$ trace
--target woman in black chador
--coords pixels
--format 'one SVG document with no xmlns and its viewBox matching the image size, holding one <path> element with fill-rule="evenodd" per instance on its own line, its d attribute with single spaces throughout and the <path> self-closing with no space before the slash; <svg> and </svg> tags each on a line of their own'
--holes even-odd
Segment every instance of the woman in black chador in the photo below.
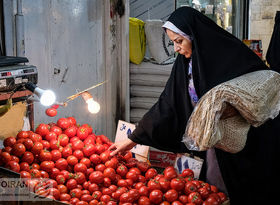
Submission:
<svg viewBox="0 0 280 205">
<path fill-rule="evenodd" d="M 220 27 L 210 19 L 194 9 L 187 7 L 182 7 L 173 12 L 163 27 L 169 37 L 174 43 L 174 49 L 178 54 L 169 79 L 158 101 L 144 116 L 128 140 L 113 144 L 109 149 L 114 150 L 111 155 L 130 149 L 136 144 L 143 144 L 163 150 L 179 153 L 190 152 L 181 141 L 189 118 L 199 98 L 216 85 L 247 73 L 268 68 L 259 57 L 237 38 Z M 206 152 L 198 152 L 194 153 L 206 160 L 199 178 L 208 182 L 228 194 L 231 204 L 272 204 L 277 202 L 280 182 L 280 172 L 278 163 L 280 155 L 280 120 L 279 116 L 275 119 L 269 121 L 257 128 L 250 128 L 245 148 L 236 154 L 228 153 L 218 149 L 211 149 Z M 232 117 L 232 112 L 223 117 Z"/>
</svg>

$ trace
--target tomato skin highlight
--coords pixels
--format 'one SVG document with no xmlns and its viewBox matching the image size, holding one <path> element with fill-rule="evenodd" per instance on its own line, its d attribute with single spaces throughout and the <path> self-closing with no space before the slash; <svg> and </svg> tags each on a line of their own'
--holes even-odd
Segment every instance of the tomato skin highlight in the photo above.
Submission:
<svg viewBox="0 0 280 205">
<path fill-rule="evenodd" d="M 52 117 L 56 116 L 57 114 L 57 110 L 54 108 L 48 108 L 48 110 L 47 108 L 45 112 L 47 116 Z"/>
</svg>

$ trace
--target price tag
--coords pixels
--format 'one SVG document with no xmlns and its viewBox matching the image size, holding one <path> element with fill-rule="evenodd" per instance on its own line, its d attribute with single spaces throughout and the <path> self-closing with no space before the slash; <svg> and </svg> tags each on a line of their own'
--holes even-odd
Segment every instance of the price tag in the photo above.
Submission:
<svg viewBox="0 0 280 205">
<path fill-rule="evenodd" d="M 197 157 L 190 157 L 189 154 L 178 154 L 176 159 L 174 167 L 178 170 L 179 173 L 182 173 L 183 170 L 188 168 L 192 170 L 193 170 L 194 174 L 194 178 L 199 178 L 199 177 L 201 170 L 203 162 L 203 159 L 201 159 Z"/>
<path fill-rule="evenodd" d="M 136 126 L 133 124 L 121 120 L 120 119 L 118 123 L 117 130 L 115 140 L 115 142 L 123 141 L 123 140 L 127 139 L 129 135 L 133 132 Z M 147 158 L 149 149 L 149 146 L 141 145 L 137 145 L 131 149 L 131 153 L 132 152 L 141 156 Z"/>
</svg>

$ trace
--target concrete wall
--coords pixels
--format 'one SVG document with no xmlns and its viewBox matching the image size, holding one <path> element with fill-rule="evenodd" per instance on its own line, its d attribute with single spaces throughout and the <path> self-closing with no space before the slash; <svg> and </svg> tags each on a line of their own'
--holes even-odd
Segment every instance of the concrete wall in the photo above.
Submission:
<svg viewBox="0 0 280 205">
<path fill-rule="evenodd" d="M 249 35 L 250 39 L 261 39 L 263 48 L 264 57 L 265 59 L 266 52 L 268 48 L 274 25 L 274 19 L 276 14 L 277 13 L 275 12 L 280 10 L 280 0 L 251 0 L 250 3 L 250 13 L 249 22 L 250 20 L 249 28 L 250 30 Z"/>
</svg>

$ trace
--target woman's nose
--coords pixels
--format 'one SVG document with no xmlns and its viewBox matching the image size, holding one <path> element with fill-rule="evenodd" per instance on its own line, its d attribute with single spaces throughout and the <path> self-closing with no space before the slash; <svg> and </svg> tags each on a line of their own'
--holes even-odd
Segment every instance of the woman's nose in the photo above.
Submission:
<svg viewBox="0 0 280 205">
<path fill-rule="evenodd" d="M 174 51 L 177 52 L 181 49 L 180 48 L 175 42 L 174 44 Z"/>
</svg>

